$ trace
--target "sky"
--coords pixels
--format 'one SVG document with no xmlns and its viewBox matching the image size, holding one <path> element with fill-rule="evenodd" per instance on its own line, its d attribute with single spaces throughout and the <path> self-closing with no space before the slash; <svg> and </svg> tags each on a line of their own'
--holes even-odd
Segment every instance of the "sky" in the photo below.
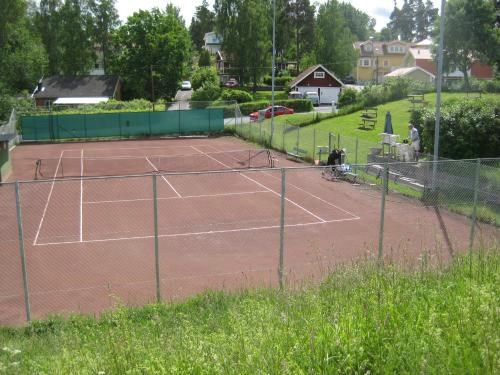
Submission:
<svg viewBox="0 0 500 375">
<path fill-rule="evenodd" d="M 202 0 L 141 0 L 116 0 L 116 7 L 119 13 L 121 19 L 124 23 L 128 17 L 140 9 L 146 10 L 155 7 L 164 8 L 168 2 L 173 4 L 181 9 L 181 14 L 188 26 L 197 6 L 201 5 Z M 394 6 L 393 0 L 342 0 L 350 3 L 357 8 L 364 11 L 371 17 L 376 18 L 376 30 L 379 31 L 387 24 L 391 12 Z M 440 8 L 440 0 L 432 0 L 436 8 Z M 397 0 L 398 6 L 401 6 L 403 0 Z M 209 4 L 213 5 L 214 0 L 208 0 Z M 318 0 L 319 3 L 325 2 L 325 0 Z M 311 1 L 313 4 L 315 1 Z"/>
</svg>

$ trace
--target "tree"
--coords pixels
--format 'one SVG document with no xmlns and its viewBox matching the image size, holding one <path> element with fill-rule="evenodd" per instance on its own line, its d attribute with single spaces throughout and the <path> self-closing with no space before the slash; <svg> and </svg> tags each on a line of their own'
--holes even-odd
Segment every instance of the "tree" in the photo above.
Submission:
<svg viewBox="0 0 500 375">
<path fill-rule="evenodd" d="M 240 81 L 244 83 L 252 80 L 255 88 L 258 80 L 264 75 L 266 67 L 270 66 L 269 56 L 271 55 L 272 43 L 270 36 L 271 22 L 269 3 L 265 0 L 216 0 L 214 7 L 216 15 L 216 28 L 223 38 L 223 49 L 232 64 L 239 73 Z"/>
<path fill-rule="evenodd" d="M 374 29 L 376 21 L 365 13 L 354 7 L 348 3 L 341 3 L 340 8 L 347 26 L 350 30 L 353 35 L 357 40 L 361 41 L 368 40 L 370 33 L 374 32 Z"/>
<path fill-rule="evenodd" d="M 155 97 L 163 97 L 170 98 L 174 96 L 180 82 L 185 75 L 191 60 L 191 44 L 189 34 L 186 28 L 177 8 L 169 4 L 164 11 L 154 8 L 150 11 L 141 10 L 130 16 L 125 24 L 119 28 L 116 35 L 117 43 L 120 48 L 110 67 L 111 71 L 120 75 L 124 81 L 124 94 L 126 98 L 152 98 L 151 87 L 151 79 L 154 78 Z"/>
<path fill-rule="evenodd" d="M 486 63 L 492 62 L 496 60 L 500 54 L 499 41 L 499 30 L 494 28 L 495 17 L 495 13 L 493 5 L 491 1 L 483 0 L 449 0 L 446 5 L 445 16 L 445 23 L 444 44 L 445 48 L 444 61 L 449 70 L 451 65 L 456 66 L 464 74 L 464 84 L 467 89 L 469 86 L 468 71 L 475 60 L 480 60 Z"/>
<path fill-rule="evenodd" d="M 339 5 L 336 0 L 329 0 L 323 4 L 319 8 L 316 25 L 316 58 L 317 62 L 323 64 L 339 76 L 343 77 L 349 74 L 355 64 L 357 56 L 353 46 L 353 37 L 342 16 Z"/>
<path fill-rule="evenodd" d="M 309 0 L 286 0 L 284 10 L 287 22 L 281 24 L 285 26 L 285 30 L 280 30 L 279 34 L 287 33 L 288 30 L 294 37 L 293 38 L 297 73 L 298 74 L 300 70 L 300 62 L 304 54 L 309 52 L 313 49 L 314 43 L 314 6 L 310 5 Z"/>
<path fill-rule="evenodd" d="M 27 17 L 27 4 L 25 0 L 7 0 L 3 2 L 2 13 L 0 13 L 0 80 L 2 87 L 1 89 L 4 94 L 14 93 L 24 89 L 32 90 L 37 80 L 40 78 L 47 63 L 46 53 L 44 48 L 34 30 L 31 19 Z"/>
<path fill-rule="evenodd" d="M 398 35 L 403 40 L 407 41 L 420 40 L 426 39 L 431 35 L 433 26 L 435 22 L 438 12 L 437 8 L 434 8 L 432 1 L 428 0 L 424 4 L 423 0 L 404 0 L 403 5 L 401 9 L 398 8 L 396 2 L 394 4 L 394 9 L 390 16 L 390 21 L 387 26 L 390 32 L 385 32 L 384 38 L 390 35 L 394 37 L 394 40 Z"/>
<path fill-rule="evenodd" d="M 39 10 L 35 16 L 35 22 L 36 28 L 44 46 L 48 56 L 48 64 L 47 73 L 50 75 L 58 74 L 61 72 L 62 50 L 60 42 L 62 31 L 61 18 L 59 12 L 62 5 L 61 0 L 41 0 L 40 3 Z"/>
<path fill-rule="evenodd" d="M 212 65 L 211 56 L 210 52 L 208 50 L 202 49 L 200 52 L 198 64 L 199 67 L 208 67 Z"/>
<path fill-rule="evenodd" d="M 217 72 L 214 67 L 203 67 L 194 71 L 191 78 L 192 88 L 196 90 L 204 86 L 219 86 L 219 78 Z"/>
<path fill-rule="evenodd" d="M 94 31 L 93 40 L 96 46 L 97 46 L 102 50 L 104 70 L 106 70 L 108 63 L 108 61 L 111 57 L 113 48 L 112 43 L 112 33 L 118 28 L 120 24 L 118 13 L 115 7 L 115 0 L 91 0 L 90 6 L 94 23 Z"/>
<path fill-rule="evenodd" d="M 214 31 L 215 23 L 215 13 L 208 8 L 208 4 L 207 0 L 203 0 L 202 4 L 196 8 L 195 14 L 192 18 L 189 30 L 193 44 L 197 50 L 201 50 L 204 44 L 204 37 L 205 33 L 209 32 Z"/>
</svg>

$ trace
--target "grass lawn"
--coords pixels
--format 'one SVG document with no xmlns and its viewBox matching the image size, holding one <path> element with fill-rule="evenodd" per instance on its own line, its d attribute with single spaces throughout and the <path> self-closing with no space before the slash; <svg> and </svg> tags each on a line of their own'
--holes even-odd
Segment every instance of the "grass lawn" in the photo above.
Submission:
<svg viewBox="0 0 500 375">
<path fill-rule="evenodd" d="M 438 264 L 431 269 L 423 258 L 418 268 L 404 271 L 394 265 L 386 265 L 381 271 L 374 263 L 365 262 L 339 267 L 319 286 L 302 286 L 295 291 L 253 290 L 232 294 L 209 292 L 179 304 L 158 304 L 137 308 L 119 308 L 96 319 L 77 315 L 66 320 L 56 317 L 36 322 L 24 328 L 0 328 L 0 373 L 6 374 L 316 374 L 420 373 L 449 374 L 492 374 L 500 372 L 500 322 L 498 318 L 500 269 L 499 248 L 468 257 L 458 257 L 450 264 Z"/>
</svg>

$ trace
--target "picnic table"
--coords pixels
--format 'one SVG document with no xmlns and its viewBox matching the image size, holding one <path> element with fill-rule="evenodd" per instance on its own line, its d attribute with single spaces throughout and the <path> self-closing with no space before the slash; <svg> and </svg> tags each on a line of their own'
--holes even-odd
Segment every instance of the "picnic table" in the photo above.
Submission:
<svg viewBox="0 0 500 375">
<path fill-rule="evenodd" d="M 408 101 L 412 104 L 412 110 L 416 108 L 417 106 L 426 104 L 427 103 L 425 100 L 425 95 L 423 94 L 410 94 L 406 97 L 408 97 Z"/>
<path fill-rule="evenodd" d="M 360 117 L 360 126 L 365 129 L 366 128 L 370 126 L 373 130 L 377 122 L 378 110 L 378 108 L 376 107 L 365 107 Z"/>
</svg>

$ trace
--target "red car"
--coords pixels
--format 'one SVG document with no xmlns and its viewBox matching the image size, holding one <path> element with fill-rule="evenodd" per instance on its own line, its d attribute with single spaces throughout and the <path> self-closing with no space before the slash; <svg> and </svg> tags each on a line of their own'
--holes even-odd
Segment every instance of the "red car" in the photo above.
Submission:
<svg viewBox="0 0 500 375">
<path fill-rule="evenodd" d="M 267 108 L 250 114 L 250 120 L 253 121 L 257 121 L 259 118 L 259 112 L 263 112 L 264 116 L 266 119 L 271 118 L 272 114 L 272 106 L 268 106 Z M 294 110 L 290 108 L 283 106 L 274 106 L 274 116 L 277 116 L 289 114 L 294 114 Z"/>
</svg>

